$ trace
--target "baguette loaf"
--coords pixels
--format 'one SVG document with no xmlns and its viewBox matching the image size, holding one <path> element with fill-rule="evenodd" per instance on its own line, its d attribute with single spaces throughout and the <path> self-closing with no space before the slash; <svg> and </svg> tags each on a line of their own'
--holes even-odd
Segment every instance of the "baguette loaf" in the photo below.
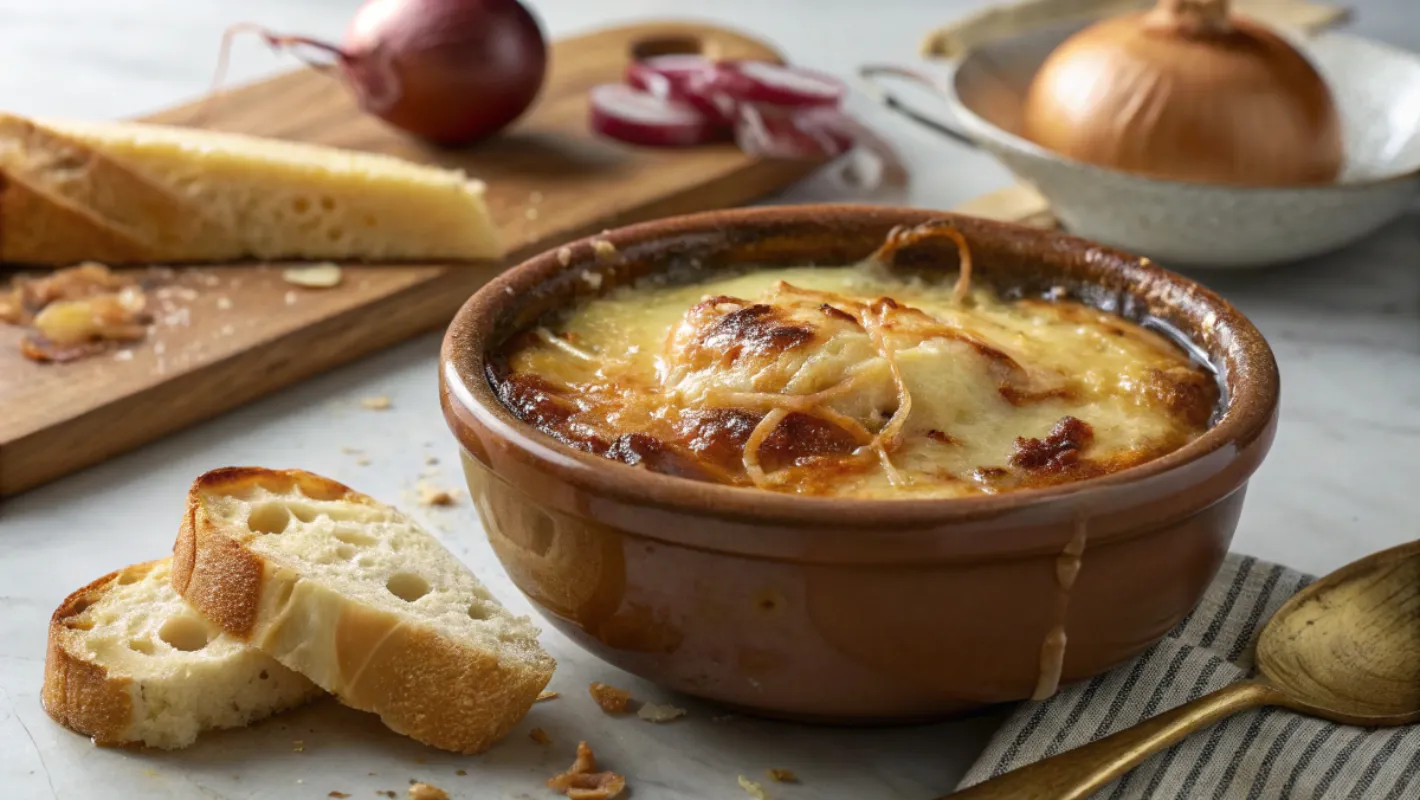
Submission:
<svg viewBox="0 0 1420 800">
<path fill-rule="evenodd" d="M 244 259 L 396 260 L 467 260 L 497 258 L 502 251 L 483 199 L 483 185 L 457 172 L 416 164 L 392 157 L 199 129 L 116 122 L 34 121 L 0 112 L 0 261 L 55 265 L 91 260 L 114 264 L 164 262 L 214 262 Z"/>
<path fill-rule="evenodd" d="M 242 726 L 321 695 L 319 688 L 266 655 L 221 632 L 188 607 L 169 585 L 170 558 L 131 566 L 97 580 L 68 596 L 51 619 L 42 703 L 53 719 L 106 745 L 139 744 L 168 749 L 189 746 L 202 730 Z"/>
<path fill-rule="evenodd" d="M 355 708 L 377 713 L 389 728 L 436 747 L 466 753 L 478 753 L 498 741 L 525 714 L 550 679 L 555 662 L 537 645 L 538 630 L 527 620 L 506 612 L 467 568 L 431 536 L 396 511 L 329 479 L 301 471 L 230 468 L 206 473 L 194 482 L 174 554 L 173 584 L 185 599 L 225 631 L 253 644 Z"/>
</svg>

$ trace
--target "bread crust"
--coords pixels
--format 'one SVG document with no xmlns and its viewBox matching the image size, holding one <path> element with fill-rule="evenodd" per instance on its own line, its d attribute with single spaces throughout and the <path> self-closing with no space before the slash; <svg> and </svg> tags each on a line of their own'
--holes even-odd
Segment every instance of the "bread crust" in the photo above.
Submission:
<svg viewBox="0 0 1420 800">
<path fill-rule="evenodd" d="M 61 265 L 86 260 L 117 264 L 172 260 L 218 259 L 239 256 L 241 248 L 235 236 L 209 219 L 203 210 L 96 149 L 63 134 L 14 115 L 0 114 L 0 227 L 0 260 L 34 264 Z"/>
<path fill-rule="evenodd" d="M 199 476 L 190 490 L 187 514 L 175 549 L 173 585 L 189 604 L 232 635 L 240 637 L 309 678 L 349 706 L 378 714 L 389 728 L 430 745 L 455 752 L 480 753 L 507 734 L 526 713 L 552 675 L 552 660 L 545 656 L 534 663 L 517 663 L 444 636 L 417 620 L 408 619 L 304 581 L 291 567 L 273 563 L 248 547 L 260 534 L 222 522 L 206 512 L 205 498 L 215 495 L 245 495 L 258 486 L 280 495 L 298 488 L 308 498 L 377 506 L 377 502 L 334 481 L 299 470 L 278 471 L 255 468 L 225 468 Z"/>
<path fill-rule="evenodd" d="M 53 719 L 71 730 L 91 736 L 96 743 L 111 745 L 126 743 L 125 732 L 130 725 L 133 709 L 128 687 L 131 682 L 128 678 L 111 678 L 104 668 L 87 660 L 68 623 L 103 596 L 110 584 L 125 572 L 143 574 L 151 571 L 158 562 L 154 561 L 131 566 L 108 574 L 77 590 L 64 599 L 51 617 L 41 700 L 46 711 Z"/>
</svg>

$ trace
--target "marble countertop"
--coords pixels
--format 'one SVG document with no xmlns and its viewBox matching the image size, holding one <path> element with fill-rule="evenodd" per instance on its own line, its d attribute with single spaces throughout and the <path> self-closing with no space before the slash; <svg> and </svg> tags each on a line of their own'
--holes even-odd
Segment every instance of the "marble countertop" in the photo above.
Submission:
<svg viewBox="0 0 1420 800">
<path fill-rule="evenodd" d="M 438 336 L 425 336 L 0 505 L 0 784 L 6 797 L 323 798 L 333 790 L 364 798 L 423 779 L 461 797 L 544 798 L 543 780 L 568 765 L 576 739 L 589 739 L 607 764 L 628 774 L 637 798 L 744 798 L 735 776 L 761 779 L 767 767 L 796 770 L 804 784 L 771 787 L 774 798 L 930 798 L 951 788 L 999 721 L 1000 711 L 941 725 L 873 730 L 809 728 L 749 719 L 668 694 L 608 667 L 550 630 L 543 640 L 561 664 L 552 684 L 564 697 L 538 705 L 505 743 L 477 759 L 438 753 L 385 731 L 373 718 L 325 702 L 246 730 L 208 736 L 190 750 L 172 754 L 100 749 L 49 721 L 38 702 L 47 617 L 66 593 L 119 566 L 163 555 L 171 548 L 187 483 L 202 470 L 230 464 L 299 466 L 333 476 L 386 501 L 400 503 L 433 455 L 449 466 L 457 461 L 435 400 Z M 1195 275 L 1237 303 L 1269 337 L 1281 365 L 1284 389 L 1280 430 L 1272 455 L 1254 479 L 1234 547 L 1316 573 L 1420 533 L 1420 205 L 1366 242 L 1328 257 L 1258 272 Z M 25 113 L 105 117 L 139 114 L 196 95 L 207 88 L 221 28 L 239 20 L 336 37 L 360 0 L 128 0 L 1 0 L 0 107 Z M 973 0 L 777 0 L 719 0 L 711 5 L 649 0 L 543 0 L 534 3 L 553 35 L 632 18 L 696 16 L 751 29 L 779 44 L 792 60 L 845 75 L 859 62 L 909 59 L 922 32 L 979 4 Z M 986 157 L 861 108 L 903 152 L 916 178 L 906 197 L 875 198 L 943 209 L 1007 183 L 1008 173 Z M 531 613 L 493 558 L 468 504 L 414 511 L 516 611 Z M 1409 0 L 1355 0 L 1355 31 L 1420 51 L 1420 6 Z M 591 703 L 584 687 L 595 679 L 626 686 L 640 698 L 689 707 L 689 718 L 666 726 L 604 716 Z M 285 64 L 250 42 L 237 51 L 234 76 L 247 79 Z M 786 192 L 778 202 L 843 199 L 842 188 L 816 177 Z M 360 398 L 387 394 L 394 407 L 378 414 L 361 407 Z M 534 725 L 546 729 L 555 743 L 546 749 L 526 738 Z M 459 478 L 446 466 L 433 480 L 453 487 Z"/>
</svg>

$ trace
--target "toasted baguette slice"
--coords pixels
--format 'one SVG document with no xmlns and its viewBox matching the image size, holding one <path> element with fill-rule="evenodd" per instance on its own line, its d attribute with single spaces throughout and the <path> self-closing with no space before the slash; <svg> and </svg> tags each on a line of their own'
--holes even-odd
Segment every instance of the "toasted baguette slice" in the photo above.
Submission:
<svg viewBox="0 0 1420 800">
<path fill-rule="evenodd" d="M 203 730 L 243 726 L 321 695 L 320 688 L 261 652 L 220 631 L 187 606 L 169 584 L 170 558 L 131 566 L 98 579 L 67 597 L 51 618 L 42 702 L 54 720 L 105 745 L 140 744 L 167 749 L 189 746 Z"/>
<path fill-rule="evenodd" d="M 199 129 L 116 122 L 34 121 L 0 112 L 0 260 L 60 265 L 89 259 L 108 263 L 229 261 L 243 258 L 349 260 L 473 260 L 499 257 L 501 249 L 483 198 L 483 185 L 459 172 L 418 165 L 399 158 Z"/>
<path fill-rule="evenodd" d="M 303 471 L 230 468 L 206 473 L 194 482 L 174 554 L 173 584 L 185 599 L 223 629 L 249 642 L 310 679 L 352 707 L 377 713 L 389 728 L 436 747 L 466 753 L 481 752 L 505 735 L 527 711 L 551 677 L 555 662 L 539 647 L 537 627 L 503 609 L 471 572 L 430 535 L 396 511 L 331 480 Z"/>
</svg>

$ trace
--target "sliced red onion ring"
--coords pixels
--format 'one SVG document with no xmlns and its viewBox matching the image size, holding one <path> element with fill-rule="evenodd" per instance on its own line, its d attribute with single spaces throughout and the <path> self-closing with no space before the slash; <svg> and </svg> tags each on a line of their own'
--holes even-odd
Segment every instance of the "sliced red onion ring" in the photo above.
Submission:
<svg viewBox="0 0 1420 800">
<path fill-rule="evenodd" d="M 797 107 L 806 106 L 836 106 L 847 93 L 847 85 L 833 76 L 811 70 L 764 61 L 728 61 L 718 63 L 719 70 L 714 80 L 715 88 L 730 95 L 739 101 Z"/>
<path fill-rule="evenodd" d="M 716 122 L 689 104 L 656 96 L 648 92 L 622 84 L 602 84 L 590 90 L 590 124 L 593 130 L 603 135 L 633 144 L 662 147 L 675 147 L 701 144 L 721 139 L 722 129 Z"/>
<path fill-rule="evenodd" d="M 684 54 L 671 54 L 633 61 L 628 67 L 625 81 L 630 85 L 664 98 L 681 99 L 678 95 L 686 85 L 699 81 L 706 81 L 713 77 L 717 70 L 716 63 L 700 55 Z"/>
<path fill-rule="evenodd" d="M 821 109 L 825 113 L 807 114 L 820 109 L 796 109 L 774 106 L 745 103 L 740 106 L 735 131 L 736 144 L 747 154 L 759 157 L 790 159 L 828 159 L 843 154 L 853 147 L 854 141 L 851 136 L 843 135 L 832 123 L 832 118 L 842 115 L 835 109 Z"/>
<path fill-rule="evenodd" d="M 716 88 L 721 70 L 716 62 L 699 55 L 676 54 L 653 57 L 633 62 L 628 68 L 625 78 L 628 84 L 662 98 L 676 100 L 690 104 L 728 128 L 733 124 L 736 102 L 732 97 Z"/>
</svg>

